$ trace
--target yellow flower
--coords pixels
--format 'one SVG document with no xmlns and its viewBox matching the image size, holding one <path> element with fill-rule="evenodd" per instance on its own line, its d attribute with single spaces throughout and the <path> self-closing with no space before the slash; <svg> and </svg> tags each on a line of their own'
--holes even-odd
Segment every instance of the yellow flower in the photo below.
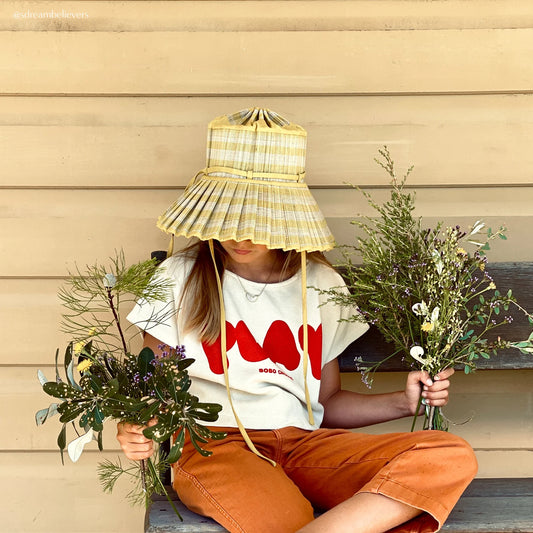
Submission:
<svg viewBox="0 0 533 533">
<path fill-rule="evenodd" d="M 421 329 L 425 332 L 429 332 L 433 330 L 434 328 L 434 324 L 431 322 L 426 322 L 422 325 Z"/>
<path fill-rule="evenodd" d="M 489 286 L 487 287 L 492 290 L 496 289 L 496 284 L 494 282 L 490 282 Z"/>
<path fill-rule="evenodd" d="M 77 366 L 77 370 L 80 372 L 83 372 L 87 370 L 92 366 L 93 363 L 94 362 L 88 359 L 84 359 L 84 360 L 80 362 Z"/>
<path fill-rule="evenodd" d="M 486 270 L 485 269 L 485 262 L 484 264 L 483 262 L 479 264 L 479 269 L 482 271 Z"/>
<path fill-rule="evenodd" d="M 462 256 L 468 256 L 468 255 L 467 251 L 463 248 L 459 247 L 456 251 L 457 255 Z"/>
<path fill-rule="evenodd" d="M 81 353 L 85 345 L 85 342 L 83 341 L 79 341 L 75 343 L 73 347 L 73 355 L 77 355 Z"/>
</svg>

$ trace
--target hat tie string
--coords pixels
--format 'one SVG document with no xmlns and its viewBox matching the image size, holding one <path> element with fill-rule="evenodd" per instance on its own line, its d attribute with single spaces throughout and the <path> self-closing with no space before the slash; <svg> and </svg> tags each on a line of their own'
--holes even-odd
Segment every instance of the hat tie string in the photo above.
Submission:
<svg viewBox="0 0 533 533">
<path fill-rule="evenodd" d="M 310 396 L 307 379 L 307 375 L 309 363 L 308 334 L 307 300 L 307 262 L 306 251 L 301 251 L 301 272 L 302 294 L 302 309 L 303 337 L 302 341 L 303 355 L 303 370 L 304 378 L 305 398 L 307 407 L 309 422 L 314 427 L 314 417 L 311 404 Z"/>
<path fill-rule="evenodd" d="M 239 430 L 244 440 L 251 451 L 261 458 L 276 466 L 276 462 L 267 457 L 259 452 L 256 448 L 246 431 L 236 412 L 231 395 L 231 391 L 229 383 L 227 352 L 226 323 L 226 317 L 223 296 L 222 285 L 218 271 L 214 251 L 213 240 L 209 239 L 209 247 L 214 267 L 216 277 L 220 306 L 220 314 L 221 329 L 220 333 L 222 361 L 223 367 L 225 384 L 230 405 Z"/>
</svg>

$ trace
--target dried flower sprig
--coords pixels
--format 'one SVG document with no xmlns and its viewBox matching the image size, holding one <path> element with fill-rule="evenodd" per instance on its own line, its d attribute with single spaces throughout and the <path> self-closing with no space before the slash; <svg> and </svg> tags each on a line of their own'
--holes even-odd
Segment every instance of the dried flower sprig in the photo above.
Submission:
<svg viewBox="0 0 533 533">
<path fill-rule="evenodd" d="M 395 350 L 388 358 L 400 353 L 408 368 L 426 370 L 433 376 L 446 368 L 462 365 L 466 374 L 475 369 L 476 360 L 489 357 L 502 349 L 515 348 L 524 353 L 533 353 L 533 332 L 528 339 L 520 341 L 505 340 L 499 336 L 497 341 L 490 341 L 486 334 L 511 322 L 510 307 L 519 310 L 533 323 L 533 316 L 520 306 L 511 290 L 501 293 L 488 271 L 486 253 L 493 239 L 506 239 L 504 227 L 494 232 L 479 220 L 466 232 L 459 227 L 443 227 L 443 223 L 438 223 L 435 228 L 425 228 L 421 217 L 414 217 L 415 194 L 406 192 L 403 186 L 413 167 L 399 180 L 396 175 L 393 161 L 386 147 L 379 151 L 381 158 L 375 160 L 389 175 L 391 182 L 391 198 L 382 205 L 375 202 L 367 192 L 360 191 L 376 213 L 377 217 L 364 217 L 352 221 L 363 233 L 354 245 L 341 246 L 343 261 L 338 266 L 344 271 L 350 295 L 336 288 L 323 292 L 334 302 L 340 305 L 359 308 L 362 314 L 352 316 L 351 320 L 364 320 L 376 326 L 387 341 L 394 345 Z M 425 427 L 445 429 L 446 423 L 439 409 L 431 410 L 426 410 Z M 371 384 L 373 374 L 383 361 L 373 364 L 356 361 L 366 383 Z"/>
</svg>

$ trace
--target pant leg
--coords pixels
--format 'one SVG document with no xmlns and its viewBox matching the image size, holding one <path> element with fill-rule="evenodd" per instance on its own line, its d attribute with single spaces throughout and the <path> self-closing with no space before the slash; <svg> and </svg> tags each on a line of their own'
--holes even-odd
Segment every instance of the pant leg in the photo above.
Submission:
<svg viewBox="0 0 533 533">
<path fill-rule="evenodd" d="M 314 519 L 312 506 L 297 487 L 286 475 L 281 466 L 273 466 L 250 451 L 244 442 L 239 431 L 228 429 L 228 437 L 220 441 L 212 441 L 202 447 L 214 453 L 209 457 L 203 457 L 195 451 L 189 441 L 186 442 L 182 456 L 174 468 L 174 487 L 185 505 L 192 510 L 202 515 L 211 517 L 231 532 L 238 533 L 293 533 Z M 275 459 L 277 442 L 275 432 L 265 431 L 251 431 L 249 433 L 255 445 L 262 453 Z"/>
<path fill-rule="evenodd" d="M 308 434 L 304 438 L 296 437 L 293 443 L 295 447 L 283 464 L 286 473 L 300 488 L 305 497 L 315 506 L 329 509 L 359 492 L 379 493 L 425 511 L 423 515 L 399 528 L 394 529 L 394 533 L 428 533 L 439 530 L 455 504 L 476 473 L 477 463 L 472 449 L 464 440 L 452 434 L 438 431 L 426 431 L 379 435 L 369 435 L 340 430 L 319 430 Z"/>
</svg>

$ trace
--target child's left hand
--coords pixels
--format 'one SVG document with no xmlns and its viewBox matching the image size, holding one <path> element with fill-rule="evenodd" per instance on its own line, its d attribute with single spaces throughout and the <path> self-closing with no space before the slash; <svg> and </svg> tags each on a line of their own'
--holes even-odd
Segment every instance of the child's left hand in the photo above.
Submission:
<svg viewBox="0 0 533 533">
<path fill-rule="evenodd" d="M 410 410 L 413 415 L 415 414 L 421 394 L 423 399 L 423 404 L 417 414 L 422 414 L 424 405 L 428 405 L 436 407 L 442 407 L 448 403 L 450 382 L 448 378 L 454 374 L 454 368 L 449 368 L 436 375 L 432 380 L 428 372 L 424 371 L 414 371 L 409 373 L 406 386 L 405 393 Z"/>
</svg>

